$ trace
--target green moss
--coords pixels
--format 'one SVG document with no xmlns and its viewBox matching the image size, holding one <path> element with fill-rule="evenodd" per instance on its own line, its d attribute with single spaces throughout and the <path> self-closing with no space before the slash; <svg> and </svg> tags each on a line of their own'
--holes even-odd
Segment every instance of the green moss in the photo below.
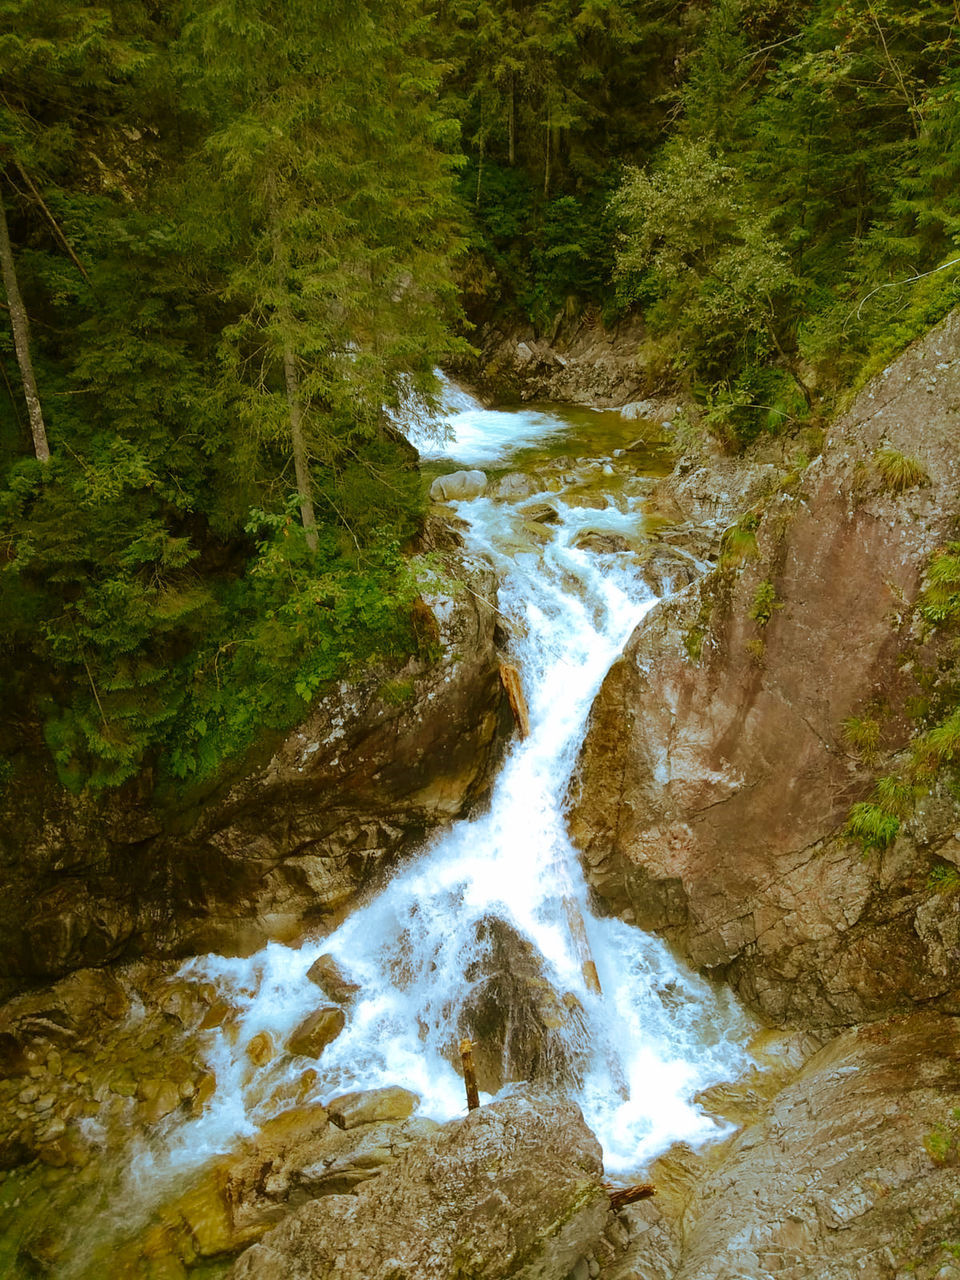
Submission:
<svg viewBox="0 0 960 1280">
<path fill-rule="evenodd" d="M 721 569 L 736 568 L 746 561 L 759 555 L 756 533 L 761 518 L 757 512 L 748 512 L 725 531 L 721 539 L 719 565 Z"/>
<path fill-rule="evenodd" d="M 695 663 L 699 662 L 702 652 L 703 643 L 706 633 L 703 627 L 695 625 L 687 631 L 684 637 L 684 647 L 691 661 Z"/>
<path fill-rule="evenodd" d="M 773 583 L 765 579 L 758 584 L 751 607 L 748 615 L 757 623 L 758 627 L 763 628 L 769 623 L 774 611 L 783 608 L 782 602 L 778 601 Z"/>
</svg>

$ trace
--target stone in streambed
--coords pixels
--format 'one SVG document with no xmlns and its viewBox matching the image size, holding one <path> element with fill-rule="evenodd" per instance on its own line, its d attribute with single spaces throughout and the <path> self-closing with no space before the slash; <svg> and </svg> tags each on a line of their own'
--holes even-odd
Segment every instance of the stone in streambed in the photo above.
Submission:
<svg viewBox="0 0 960 1280">
<path fill-rule="evenodd" d="M 307 978 L 319 987 L 330 1000 L 340 1004 L 347 1003 L 360 989 L 359 985 L 350 981 L 332 956 L 326 954 L 319 957 L 311 966 L 307 972 Z"/>
<path fill-rule="evenodd" d="M 587 530 L 578 535 L 573 544 L 574 548 L 578 550 L 584 550 L 599 554 L 622 553 L 630 550 L 630 545 L 626 538 L 619 534 L 594 530 Z"/>
<path fill-rule="evenodd" d="M 331 1121 L 341 1129 L 351 1129 L 360 1125 L 383 1121 L 403 1121 L 411 1115 L 420 1101 L 420 1095 L 399 1087 L 387 1087 L 373 1090 L 353 1092 L 340 1096 L 327 1103 L 327 1110 Z"/>
<path fill-rule="evenodd" d="M 487 480 L 485 473 L 480 470 L 466 470 L 439 477 L 433 481 L 430 490 L 430 498 L 435 501 L 457 501 L 471 499 L 483 493 L 486 488 Z"/>
<path fill-rule="evenodd" d="M 258 1068 L 264 1066 L 272 1057 L 275 1051 L 272 1037 L 266 1032 L 260 1032 L 253 1037 L 248 1044 L 245 1052 L 248 1060 L 253 1066 Z"/>
<path fill-rule="evenodd" d="M 309 1057 L 319 1057 L 323 1051 L 341 1032 L 345 1024 L 345 1016 L 342 1009 L 334 1005 L 324 1005 L 317 1009 L 299 1024 L 288 1040 L 287 1048 L 291 1054 Z"/>
<path fill-rule="evenodd" d="M 446 1280 L 455 1275 L 498 1280 L 521 1276 L 534 1280 L 565 1280 L 583 1257 L 592 1256 L 610 1215 L 610 1201 L 601 1184 L 601 1151 L 576 1106 L 562 1097 L 529 1099 L 517 1096 L 476 1110 L 412 1145 L 376 1178 L 358 1185 L 354 1195 L 330 1195 L 308 1201 L 238 1260 L 230 1274 L 231 1280 L 299 1280 L 336 1274 L 340 1280 L 413 1280 Z"/>
</svg>

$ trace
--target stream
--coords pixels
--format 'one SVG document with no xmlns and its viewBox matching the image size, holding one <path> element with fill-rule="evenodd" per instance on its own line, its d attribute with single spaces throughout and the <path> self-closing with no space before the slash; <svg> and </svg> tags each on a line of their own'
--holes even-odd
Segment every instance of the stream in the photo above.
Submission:
<svg viewBox="0 0 960 1280">
<path fill-rule="evenodd" d="M 249 958 L 195 957 L 182 968 L 181 978 L 211 985 L 234 1012 L 228 1027 L 208 1031 L 203 1051 L 217 1090 L 195 1118 L 169 1117 L 151 1143 L 135 1142 L 107 1206 L 101 1199 L 100 1229 L 127 1230 L 211 1157 L 228 1152 L 286 1106 L 307 1065 L 316 1073 L 308 1092 L 297 1092 L 299 1104 L 324 1103 L 345 1092 L 398 1084 L 420 1095 L 418 1114 L 442 1122 L 466 1113 L 457 1044 L 462 1034 L 477 1036 L 483 1102 L 523 1074 L 524 1050 L 543 1086 L 572 1093 L 600 1141 L 608 1174 L 630 1177 L 676 1140 L 698 1144 L 728 1131 L 695 1102 L 699 1091 L 739 1075 L 751 1062 L 746 1047 L 755 1028 L 730 994 L 687 970 L 662 941 L 619 919 L 596 916 L 563 815 L 590 707 L 603 678 L 638 622 L 657 601 L 640 570 L 638 555 L 650 537 L 643 505 L 656 476 L 669 468 L 654 450 L 625 451 L 637 426 L 612 413 L 542 408 L 491 412 L 450 384 L 445 399 L 446 438 L 416 437 L 428 477 L 463 468 L 483 468 L 490 480 L 483 496 L 452 504 L 469 550 L 490 557 L 500 580 L 498 605 L 529 708 L 531 733 L 513 738 L 484 809 L 438 832 L 332 934 L 296 948 L 272 943 Z M 330 955 L 359 991 L 349 1004 L 345 1028 L 315 1062 L 281 1052 L 253 1069 L 252 1042 L 265 1033 L 279 1046 L 322 999 L 306 972 L 320 955 Z M 497 1062 L 483 1056 L 482 1027 L 493 1020 L 516 1051 Z M 585 980 L 583 948 L 574 939 L 581 921 L 603 994 Z M 62 1276 L 87 1276 L 95 1257 L 79 1244 Z"/>
</svg>

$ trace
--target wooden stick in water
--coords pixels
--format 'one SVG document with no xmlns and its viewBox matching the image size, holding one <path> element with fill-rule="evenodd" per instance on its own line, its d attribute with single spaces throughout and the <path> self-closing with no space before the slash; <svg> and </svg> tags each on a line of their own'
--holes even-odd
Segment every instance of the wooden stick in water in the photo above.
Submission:
<svg viewBox="0 0 960 1280">
<path fill-rule="evenodd" d="M 501 663 L 500 668 L 500 679 L 507 694 L 513 716 L 519 730 L 521 739 L 528 738 L 530 730 L 529 715 L 518 669 L 511 664 Z"/>
<path fill-rule="evenodd" d="M 460 1052 L 463 1065 L 463 1071 L 467 1098 L 468 1112 L 478 1108 L 480 1104 L 473 1058 L 473 1047 L 470 1039 L 463 1039 L 460 1043 Z"/>
<path fill-rule="evenodd" d="M 581 965 L 581 970 L 588 989 L 602 996 L 602 989 L 591 951 L 582 914 L 576 901 L 571 897 L 565 895 L 563 902 L 569 927 Z"/>
</svg>

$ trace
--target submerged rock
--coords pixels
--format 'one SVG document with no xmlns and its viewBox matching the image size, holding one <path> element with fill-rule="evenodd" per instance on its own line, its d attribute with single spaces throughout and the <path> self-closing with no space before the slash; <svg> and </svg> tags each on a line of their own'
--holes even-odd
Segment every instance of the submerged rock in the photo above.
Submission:
<svg viewBox="0 0 960 1280">
<path fill-rule="evenodd" d="M 229 1274 L 232 1280 L 318 1280 L 335 1274 L 341 1280 L 447 1280 L 456 1275 L 482 1280 L 564 1280 L 590 1257 L 611 1215 L 608 1196 L 599 1183 L 602 1169 L 600 1148 L 575 1105 L 564 1100 L 514 1097 L 477 1110 L 412 1146 L 375 1179 L 359 1186 L 354 1196 L 330 1195 L 306 1204 L 241 1256 Z"/>
<path fill-rule="evenodd" d="M 287 1043 L 288 1050 L 291 1054 L 315 1058 L 321 1056 L 325 1048 L 336 1039 L 343 1029 L 346 1021 L 343 1010 L 337 1005 L 326 1005 L 319 1008 L 305 1018 L 291 1034 Z"/>
</svg>

